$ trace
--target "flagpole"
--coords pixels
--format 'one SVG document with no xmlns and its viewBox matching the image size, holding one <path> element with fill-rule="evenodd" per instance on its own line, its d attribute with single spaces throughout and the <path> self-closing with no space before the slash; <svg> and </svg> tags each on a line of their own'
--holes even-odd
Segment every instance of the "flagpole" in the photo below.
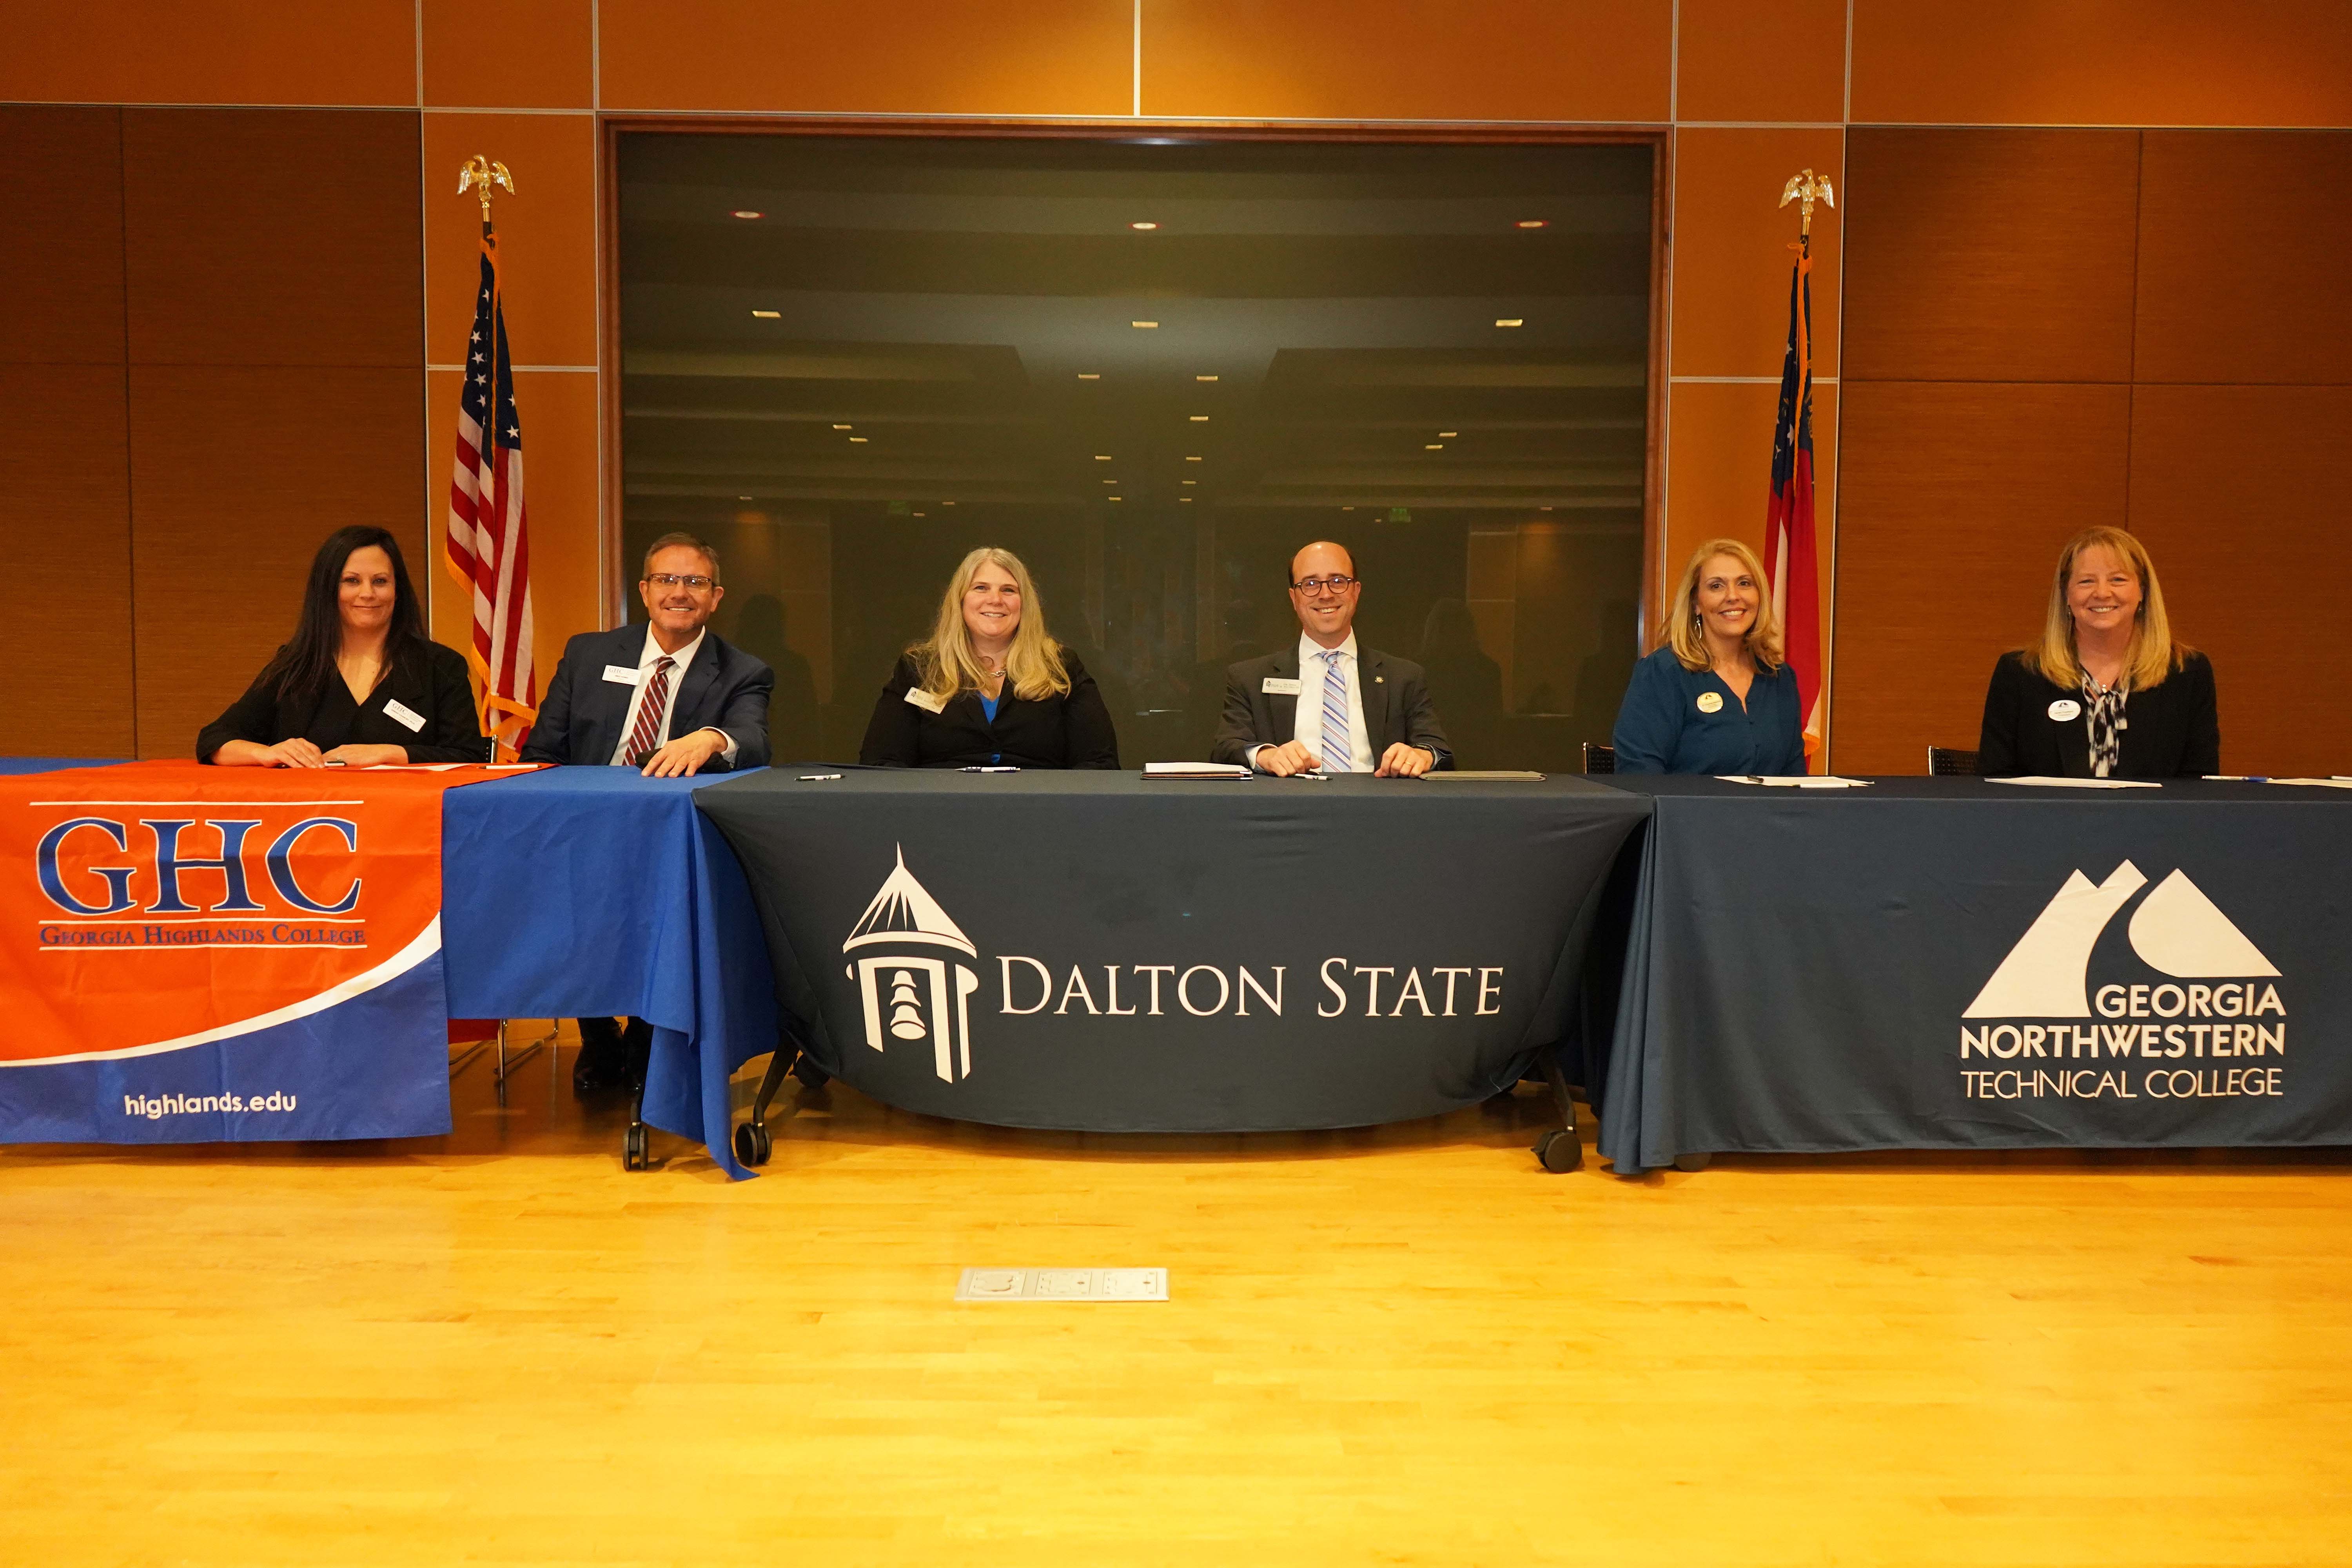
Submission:
<svg viewBox="0 0 2352 1568">
<path fill-rule="evenodd" d="M 489 260 L 492 273 L 492 330 L 488 333 L 488 377 L 478 461 L 486 458 L 494 474 L 496 470 L 496 432 L 499 341 L 498 303 L 502 289 L 492 211 L 494 188 L 514 195 L 515 188 L 509 167 L 478 153 L 460 166 L 457 195 L 474 189 L 480 205 L 483 251 Z M 477 701 L 478 725 L 491 739 L 497 755 L 512 761 L 499 733 L 512 717 L 502 710 L 492 716 L 497 696 L 488 668 L 477 671 L 481 686 Z M 473 593 L 478 592 L 478 584 L 467 584 L 469 616 Z M 511 542 L 501 538 L 501 550 L 511 549 Z"/>
<path fill-rule="evenodd" d="M 1781 629 L 1785 654 L 1799 686 L 1809 773 L 1825 748 L 1827 723 L 1825 640 L 1820 620 L 1817 545 L 1811 476 L 1811 406 L 1813 375 L 1811 361 L 1810 228 L 1816 203 L 1835 206 L 1832 183 L 1808 167 L 1785 184 L 1779 205 L 1801 202 L 1800 239 L 1788 247 L 1798 253 L 1790 281 L 1788 343 L 1774 438 L 1771 494 L 1767 519 L 1767 550 L 1772 606 Z"/>
</svg>

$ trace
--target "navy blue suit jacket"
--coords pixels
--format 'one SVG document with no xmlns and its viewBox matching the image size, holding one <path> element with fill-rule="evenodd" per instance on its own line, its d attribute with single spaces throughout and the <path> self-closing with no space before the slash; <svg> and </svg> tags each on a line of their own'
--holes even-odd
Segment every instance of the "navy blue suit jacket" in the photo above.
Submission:
<svg viewBox="0 0 2352 1568">
<path fill-rule="evenodd" d="M 647 632 L 642 623 L 574 637 L 567 644 L 520 758 L 524 762 L 608 765 L 619 743 L 635 687 L 603 679 L 606 665 L 635 668 Z M 765 662 L 728 644 L 706 628 L 703 641 L 673 699 L 669 735 L 675 740 L 704 727 L 724 731 L 738 748 L 732 767 L 741 770 L 765 766 L 770 759 L 767 721 L 774 673 Z M 705 764 L 705 771 L 726 771 L 730 765 L 722 752 Z"/>
</svg>

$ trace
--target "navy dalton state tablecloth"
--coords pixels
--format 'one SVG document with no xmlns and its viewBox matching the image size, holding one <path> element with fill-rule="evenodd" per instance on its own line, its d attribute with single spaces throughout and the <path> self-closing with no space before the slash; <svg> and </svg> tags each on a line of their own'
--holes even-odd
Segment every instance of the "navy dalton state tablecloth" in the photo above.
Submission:
<svg viewBox="0 0 2352 1568">
<path fill-rule="evenodd" d="M 818 1064 L 866 1093 L 915 1111 L 1003 1125 L 1105 1131 L 1246 1131 L 1364 1125 L 1434 1114 L 1472 1103 L 1514 1082 L 1537 1049 L 1570 1033 L 1599 889 L 1618 852 L 1649 811 L 1647 800 L 1570 778 L 1528 783 L 1370 779 L 1154 782 L 1130 773 L 1031 773 L 1007 776 L 876 769 L 814 782 L 785 767 L 703 789 L 695 803 L 723 829 L 751 875 L 789 1014 Z"/>
</svg>

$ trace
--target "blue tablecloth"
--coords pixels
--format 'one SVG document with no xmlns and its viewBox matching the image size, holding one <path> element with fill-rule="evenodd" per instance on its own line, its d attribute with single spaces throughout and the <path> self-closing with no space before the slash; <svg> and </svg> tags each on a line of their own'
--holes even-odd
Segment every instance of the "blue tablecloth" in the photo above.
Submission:
<svg viewBox="0 0 2352 1568">
<path fill-rule="evenodd" d="M 0 757 L 0 773 L 10 774 L 35 773 L 88 767 L 109 766 L 123 759 L 81 759 L 31 757 Z"/>
<path fill-rule="evenodd" d="M 620 768 L 571 766 L 451 790 L 446 797 L 443 841 L 444 937 L 450 1015 L 455 1017 L 636 1016 L 655 1026 L 642 1114 L 649 1124 L 703 1142 L 730 1176 L 751 1175 L 732 1156 L 729 1079 L 745 1061 L 776 1048 L 777 1017 L 770 962 L 750 890 L 731 849 L 693 805 L 694 791 L 741 774 L 656 781 Z"/>
</svg>

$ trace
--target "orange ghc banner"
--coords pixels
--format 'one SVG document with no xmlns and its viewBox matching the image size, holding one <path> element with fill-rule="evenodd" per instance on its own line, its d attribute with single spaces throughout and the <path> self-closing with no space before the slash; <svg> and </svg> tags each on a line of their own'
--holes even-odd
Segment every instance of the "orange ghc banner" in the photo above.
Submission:
<svg viewBox="0 0 2352 1568">
<path fill-rule="evenodd" d="M 234 769 L 157 762 L 0 777 L 0 990 L 9 997 L 8 1028 L 0 1031 L 0 1140 L 398 1136 L 446 1129 L 446 1011 L 440 968 L 441 796 L 450 786 L 507 775 L 478 767 L 443 771 Z M 411 1081 L 387 1087 L 380 1070 L 396 1062 Z M 429 1069 L 439 1104 L 417 1081 Z"/>
</svg>

